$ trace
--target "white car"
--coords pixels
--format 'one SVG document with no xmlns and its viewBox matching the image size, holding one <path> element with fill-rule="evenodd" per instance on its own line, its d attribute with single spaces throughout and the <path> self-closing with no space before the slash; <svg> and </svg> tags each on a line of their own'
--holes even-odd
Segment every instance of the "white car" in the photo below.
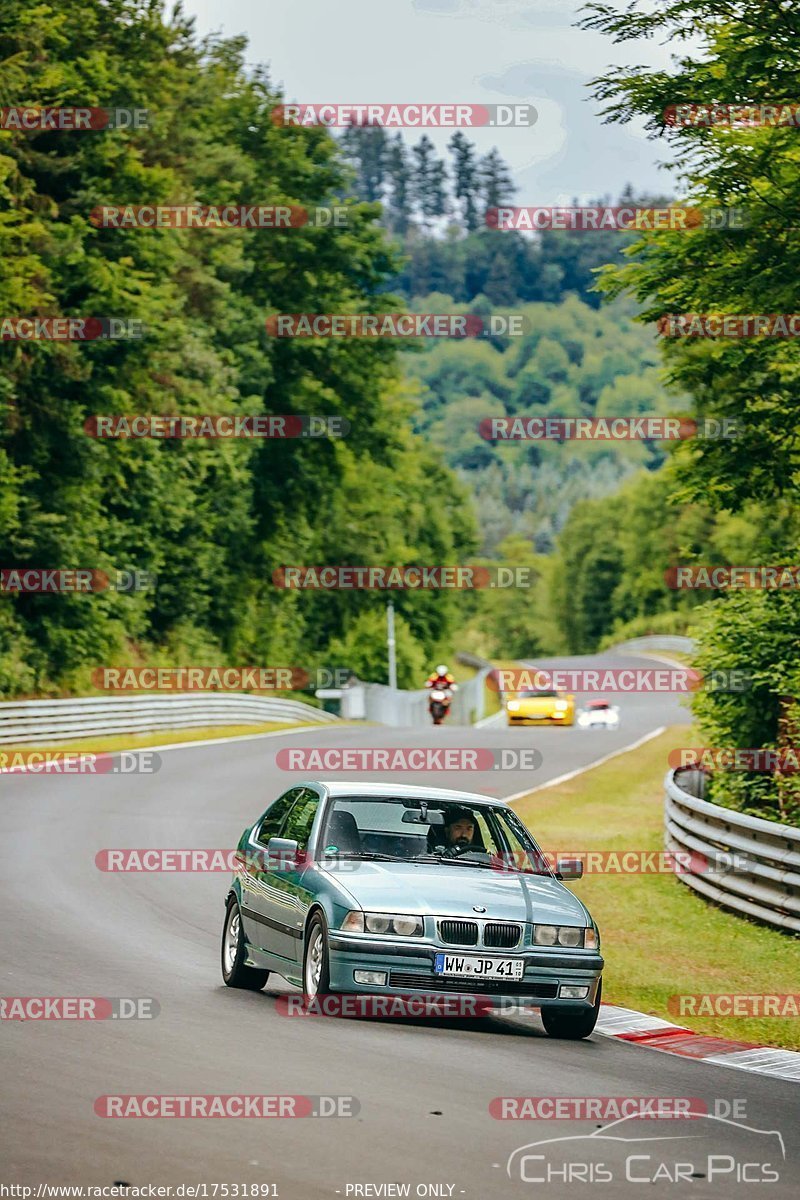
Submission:
<svg viewBox="0 0 800 1200">
<path fill-rule="evenodd" d="M 614 729 L 618 728 L 620 721 L 619 708 L 605 700 L 593 700 L 580 710 L 577 717 L 577 723 L 580 728 L 597 728 Z"/>
</svg>

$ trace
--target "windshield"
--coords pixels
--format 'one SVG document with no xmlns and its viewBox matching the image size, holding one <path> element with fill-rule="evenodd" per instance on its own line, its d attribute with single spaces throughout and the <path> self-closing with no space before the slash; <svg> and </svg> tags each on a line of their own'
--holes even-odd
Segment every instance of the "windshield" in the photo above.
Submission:
<svg viewBox="0 0 800 1200">
<path fill-rule="evenodd" d="M 403 797 L 345 797 L 336 797 L 329 806 L 321 843 L 320 860 L 354 859 L 416 862 L 422 864 L 448 862 L 464 866 L 543 875 L 552 874 L 538 846 L 513 812 L 503 807 L 486 804 L 455 803 Z"/>
<path fill-rule="evenodd" d="M 524 690 L 519 693 L 520 697 L 527 698 L 554 698 L 558 697 L 558 692 L 554 690 Z"/>
</svg>

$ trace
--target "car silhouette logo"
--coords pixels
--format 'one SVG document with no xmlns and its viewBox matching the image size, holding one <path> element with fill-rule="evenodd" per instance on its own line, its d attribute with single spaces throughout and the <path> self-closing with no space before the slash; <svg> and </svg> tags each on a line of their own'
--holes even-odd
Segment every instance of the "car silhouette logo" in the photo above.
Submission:
<svg viewBox="0 0 800 1200">
<path fill-rule="evenodd" d="M 540 1147 L 566 1143 L 584 1143 L 585 1147 L 606 1141 L 626 1143 L 630 1145 L 652 1142 L 670 1142 L 686 1139 L 701 1139 L 703 1135 L 699 1128 L 696 1133 L 686 1133 L 633 1137 L 620 1136 L 619 1129 L 639 1119 L 635 1114 L 618 1119 L 587 1135 L 580 1134 L 537 1141 L 518 1148 L 509 1155 L 506 1166 L 507 1175 L 512 1178 L 512 1166 L 517 1156 Z M 683 1115 L 698 1120 L 716 1122 L 770 1138 L 776 1139 L 783 1161 L 786 1157 L 784 1141 L 780 1131 L 759 1129 L 740 1122 L 706 1113 L 696 1113 L 691 1111 Z"/>
</svg>

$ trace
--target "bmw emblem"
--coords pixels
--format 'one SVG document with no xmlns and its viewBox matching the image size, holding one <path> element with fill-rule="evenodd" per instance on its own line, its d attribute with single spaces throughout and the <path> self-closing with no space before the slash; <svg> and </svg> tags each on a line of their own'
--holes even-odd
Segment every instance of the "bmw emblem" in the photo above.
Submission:
<svg viewBox="0 0 800 1200">
<path fill-rule="evenodd" d="M 487 909 L 483 906 L 473 906 L 473 911 L 476 913 L 485 913 Z"/>
</svg>

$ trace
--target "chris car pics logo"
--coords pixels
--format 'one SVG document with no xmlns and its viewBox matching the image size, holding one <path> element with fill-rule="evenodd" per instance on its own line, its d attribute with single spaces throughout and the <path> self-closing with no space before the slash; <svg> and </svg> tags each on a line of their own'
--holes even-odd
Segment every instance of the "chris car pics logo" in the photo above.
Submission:
<svg viewBox="0 0 800 1200">
<path fill-rule="evenodd" d="M 681 1114 L 690 1123 L 681 1131 L 681 1118 L 671 1117 L 668 1133 L 653 1131 L 653 1120 L 639 1124 L 642 1118 L 632 1114 L 587 1133 L 540 1139 L 513 1150 L 506 1162 L 507 1177 L 527 1184 L 618 1183 L 646 1186 L 683 1184 L 686 1194 L 700 1180 L 719 1185 L 774 1183 L 781 1179 L 781 1169 L 787 1155 L 781 1131 L 762 1129 L 702 1111 Z"/>
</svg>

